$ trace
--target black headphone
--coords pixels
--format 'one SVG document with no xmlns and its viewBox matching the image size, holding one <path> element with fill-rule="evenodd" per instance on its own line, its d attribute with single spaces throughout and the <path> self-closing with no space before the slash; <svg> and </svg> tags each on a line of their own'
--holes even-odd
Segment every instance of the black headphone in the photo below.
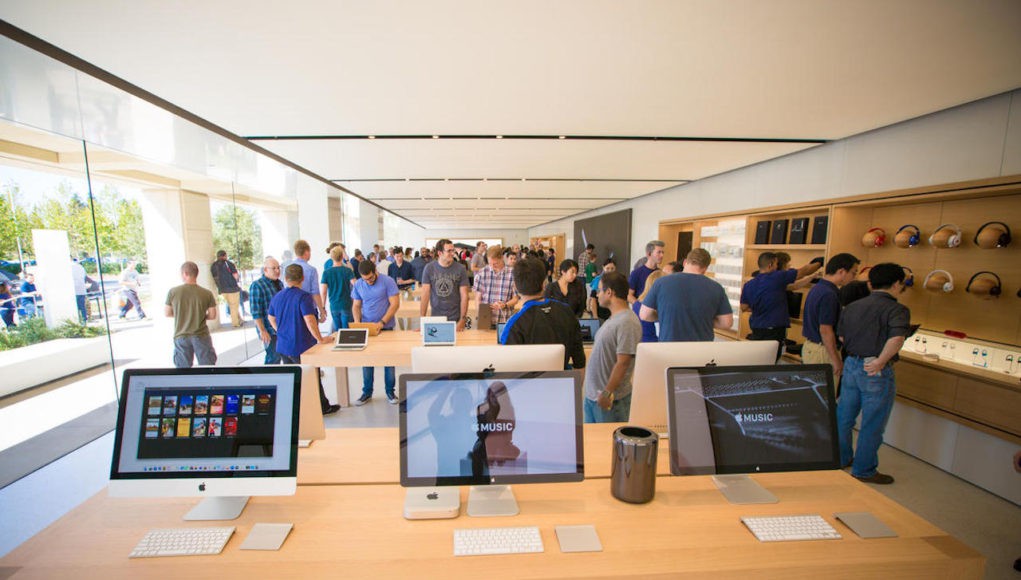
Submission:
<svg viewBox="0 0 1021 580">
<path fill-rule="evenodd" d="M 920 242 L 921 233 L 920 229 L 916 226 L 911 224 L 907 224 L 902 226 L 897 230 L 897 234 L 908 228 L 912 228 L 915 232 L 910 235 L 908 242 L 908 247 L 912 247 L 917 246 Z"/>
<path fill-rule="evenodd" d="M 996 298 L 1002 294 L 1002 282 L 999 276 L 993 272 L 989 271 L 981 271 L 974 274 L 969 281 L 966 287 L 965 291 L 970 293 L 970 287 L 977 277 L 983 274 L 988 274 L 996 278 L 996 285 L 989 289 L 989 295 Z"/>
<path fill-rule="evenodd" d="M 1005 247 L 1011 243 L 1012 239 L 1011 232 L 1009 226 L 1003 222 L 995 221 L 984 223 L 977 231 L 973 242 L 978 245 L 979 234 L 988 226 L 993 225 L 1002 225 L 1006 231 L 1000 235 L 997 241 L 996 247 L 999 248 Z"/>
</svg>

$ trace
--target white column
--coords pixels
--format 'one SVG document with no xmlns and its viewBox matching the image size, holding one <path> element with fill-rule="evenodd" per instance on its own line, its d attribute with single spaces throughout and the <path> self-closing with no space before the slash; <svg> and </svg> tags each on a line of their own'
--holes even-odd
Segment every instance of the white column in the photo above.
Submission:
<svg viewBox="0 0 1021 580">
<path fill-rule="evenodd" d="M 140 198 L 142 210 L 153 304 L 146 306 L 147 310 L 151 307 L 155 324 L 154 329 L 170 338 L 173 330 L 173 320 L 162 315 L 168 290 L 182 283 L 180 268 L 183 262 L 188 260 L 196 262 L 199 267 L 199 285 L 216 292 L 209 269 L 213 257 L 212 221 L 208 197 L 197 193 L 179 190 L 146 190 Z M 215 321 L 208 321 L 209 329 L 215 329 L 219 323 Z"/>
<path fill-rule="evenodd" d="M 261 227 L 264 256 L 257 257 L 256 264 L 261 267 L 262 260 L 267 256 L 272 256 L 281 262 L 284 251 L 291 250 L 293 253 L 293 243 L 297 238 L 297 212 L 281 210 L 260 210 L 261 219 L 260 223 Z"/>
<path fill-rule="evenodd" d="M 312 252 L 311 264 L 321 271 L 324 260 L 324 251 L 330 242 L 329 219 L 329 209 L 326 185 L 310 180 L 299 180 L 297 189 L 298 219 L 299 228 L 298 237 L 305 240 L 310 244 Z"/>
<path fill-rule="evenodd" d="M 48 327 L 56 327 L 68 319 L 78 321 L 78 314 L 71 265 L 68 237 L 66 230 L 32 230 L 34 251 L 37 264 L 31 270 L 35 275 L 35 283 L 45 305 L 45 320 Z"/>
</svg>

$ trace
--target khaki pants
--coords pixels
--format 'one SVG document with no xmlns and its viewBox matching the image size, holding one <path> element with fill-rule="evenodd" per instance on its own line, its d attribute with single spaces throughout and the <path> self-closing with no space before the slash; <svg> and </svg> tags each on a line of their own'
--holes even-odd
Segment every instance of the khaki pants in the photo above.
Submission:
<svg viewBox="0 0 1021 580">
<path fill-rule="evenodd" d="M 242 321 L 240 307 L 240 292 L 234 292 L 232 293 L 225 293 L 221 294 L 227 303 L 229 307 L 232 325 L 235 328 L 242 326 Z"/>
<path fill-rule="evenodd" d="M 803 346 L 801 356 L 803 364 L 831 364 L 830 358 L 824 345 L 805 340 Z"/>
</svg>

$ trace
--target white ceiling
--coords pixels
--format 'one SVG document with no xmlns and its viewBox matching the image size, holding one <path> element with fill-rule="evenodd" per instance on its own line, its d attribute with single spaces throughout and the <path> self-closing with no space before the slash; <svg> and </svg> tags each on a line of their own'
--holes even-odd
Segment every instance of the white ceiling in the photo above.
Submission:
<svg viewBox="0 0 1021 580">
<path fill-rule="evenodd" d="M 0 18 L 240 136 L 290 138 L 254 142 L 415 222 L 430 228 L 527 227 L 804 149 L 821 140 L 833 140 L 1021 87 L 1021 2 L 1014 0 L 673 0 L 621 2 L 617 0 L 499 1 L 243 1 L 3 0 Z M 706 138 L 710 141 L 601 139 L 516 139 L 521 136 Z M 426 138 L 292 139 L 296 136 L 372 136 L 425 136 Z"/>
</svg>

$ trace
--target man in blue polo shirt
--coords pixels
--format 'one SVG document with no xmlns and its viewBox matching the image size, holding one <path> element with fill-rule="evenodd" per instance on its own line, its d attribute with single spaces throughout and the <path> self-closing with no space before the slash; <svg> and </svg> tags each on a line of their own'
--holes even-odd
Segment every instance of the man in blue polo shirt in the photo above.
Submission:
<svg viewBox="0 0 1021 580">
<path fill-rule="evenodd" d="M 836 336 L 836 330 L 840 313 L 839 288 L 853 281 L 857 275 L 860 262 L 858 258 L 848 253 L 840 253 L 830 258 L 825 267 L 825 274 L 807 295 L 804 308 L 802 333 L 805 339 L 801 355 L 804 364 L 831 364 L 835 377 L 841 377 L 843 365 Z"/>
<path fill-rule="evenodd" d="M 303 267 L 295 262 L 285 268 L 284 276 L 286 288 L 274 295 L 270 302 L 267 314 L 270 323 L 277 333 L 276 350 L 285 364 L 300 364 L 301 354 L 317 344 L 330 342 L 330 338 L 322 336 L 318 328 L 317 307 L 311 294 L 301 289 L 304 278 Z M 324 415 L 334 413 L 339 410 L 339 405 L 331 405 L 326 397 L 320 380 L 319 388 L 321 404 Z"/>
<path fill-rule="evenodd" d="M 742 287 L 740 303 L 741 312 L 752 312 L 748 323 L 752 331 L 749 340 L 767 340 L 778 341 L 777 361 L 781 356 L 785 345 L 787 329 L 791 326 L 786 292 L 788 288 L 795 289 L 806 287 L 812 282 L 809 276 L 819 269 L 823 262 L 823 258 L 817 258 L 802 268 L 777 270 L 777 254 L 770 252 L 763 252 L 758 258 L 759 272 Z"/>
<path fill-rule="evenodd" d="M 368 260 L 364 260 L 359 265 L 360 280 L 356 281 L 352 293 L 352 310 L 354 322 L 376 323 L 380 330 L 394 330 L 395 316 L 400 304 L 399 290 L 395 281 L 387 276 L 379 276 L 376 269 L 376 264 Z M 361 396 L 355 403 L 356 407 L 363 405 L 371 400 L 374 386 L 374 367 L 363 367 L 363 391 Z M 384 369 L 385 393 L 390 404 L 398 404 L 398 399 L 395 393 L 395 367 L 387 365 Z"/>
</svg>

